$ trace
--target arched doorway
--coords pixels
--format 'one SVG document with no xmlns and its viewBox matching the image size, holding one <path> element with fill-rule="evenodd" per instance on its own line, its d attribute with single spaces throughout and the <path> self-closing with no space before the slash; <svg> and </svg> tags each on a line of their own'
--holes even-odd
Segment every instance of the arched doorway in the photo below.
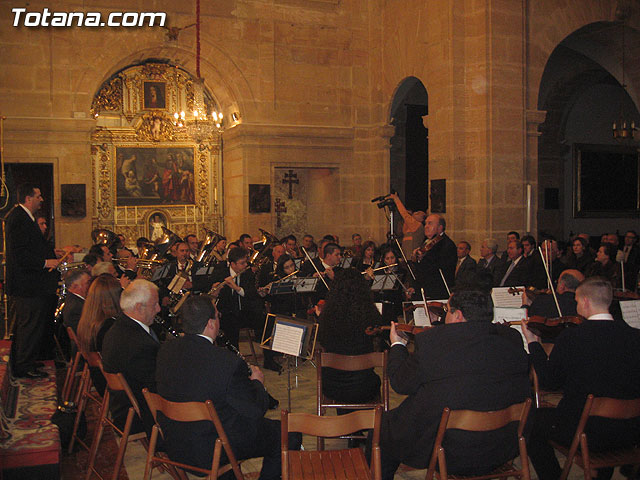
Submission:
<svg viewBox="0 0 640 480">
<path fill-rule="evenodd" d="M 637 203 L 635 213 L 617 207 L 616 194 L 628 197 L 629 191 L 621 187 L 628 181 L 638 197 L 638 167 L 631 167 L 625 152 L 637 152 L 638 141 L 620 141 L 613 138 L 612 125 L 620 116 L 621 109 L 629 120 L 640 121 L 637 105 L 640 83 L 640 69 L 636 61 L 640 52 L 640 33 L 625 25 L 625 77 L 626 91 L 622 86 L 622 42 L 623 26 L 621 22 L 597 22 L 581 28 L 564 39 L 553 51 L 546 64 L 539 91 L 538 108 L 547 112 L 546 119 L 540 128 L 538 177 L 539 193 L 538 228 L 541 236 L 548 234 L 560 239 L 582 232 L 595 236 L 605 232 L 613 233 L 637 227 L 638 216 Z M 583 169 L 585 152 L 596 152 L 593 161 L 598 157 L 603 158 L 597 151 L 617 160 L 599 161 L 600 165 L 594 164 L 591 183 L 597 189 L 587 190 L 587 175 Z M 584 200 L 598 198 L 600 186 L 606 192 L 600 213 L 597 208 L 584 209 Z"/>
<path fill-rule="evenodd" d="M 390 160 L 390 187 L 396 190 L 408 209 L 415 210 L 426 210 L 428 206 L 428 129 L 424 126 L 422 117 L 428 115 L 428 94 L 422 82 L 417 77 L 408 77 L 400 83 L 393 98 L 390 113 L 390 120 L 395 129 L 394 135 L 391 139 Z"/>
</svg>

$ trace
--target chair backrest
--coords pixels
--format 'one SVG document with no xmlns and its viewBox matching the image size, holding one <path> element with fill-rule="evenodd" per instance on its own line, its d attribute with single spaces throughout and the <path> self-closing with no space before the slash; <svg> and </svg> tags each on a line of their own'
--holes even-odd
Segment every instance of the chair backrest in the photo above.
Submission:
<svg viewBox="0 0 640 480">
<path fill-rule="evenodd" d="M 589 395 L 586 401 L 591 403 L 589 410 L 589 416 L 596 416 L 614 419 L 628 419 L 640 417 L 640 398 L 632 399 L 617 399 L 606 397 L 596 397 Z M 587 407 L 587 403 L 585 403 L 585 411 Z"/>
<path fill-rule="evenodd" d="M 76 335 L 72 327 L 68 326 L 67 325 L 66 329 L 68 336 L 73 345 L 75 345 L 77 349 L 78 347 L 78 340 Z"/>
<path fill-rule="evenodd" d="M 287 436 L 289 432 L 298 432 L 309 435 L 327 437 L 335 437 L 348 434 L 365 429 L 374 429 L 373 445 L 379 444 L 379 430 L 381 419 L 382 407 L 378 406 L 374 409 L 359 410 L 344 415 L 334 416 L 320 416 L 303 413 L 293 413 L 283 410 L 281 415 L 282 423 L 282 442 L 283 447 L 288 444 Z"/>
<path fill-rule="evenodd" d="M 496 411 L 492 411 L 454 410 L 449 412 L 446 427 L 448 429 L 457 429 L 469 431 L 487 431 L 496 430 L 503 427 L 512 422 L 519 421 L 518 436 L 522 435 L 522 430 L 527 419 L 531 404 L 531 399 L 527 399 L 526 401 L 518 404 L 514 404 L 504 409 Z"/>
<path fill-rule="evenodd" d="M 374 352 L 366 354 L 352 356 L 326 352 L 320 352 L 319 359 L 319 367 L 328 367 L 340 370 L 350 371 L 354 371 L 386 366 L 386 361 L 387 351 L 383 352 Z"/>
<path fill-rule="evenodd" d="M 100 352 L 88 352 L 81 350 L 81 354 L 90 367 L 98 368 L 102 370 L 103 368 Z"/>
<path fill-rule="evenodd" d="M 104 371 L 104 369 L 100 369 L 106 380 L 107 384 L 109 390 L 114 391 L 124 391 L 126 394 L 136 414 L 141 418 L 141 414 L 139 405 L 134 395 L 125 378 L 122 373 L 109 373 Z"/>
</svg>

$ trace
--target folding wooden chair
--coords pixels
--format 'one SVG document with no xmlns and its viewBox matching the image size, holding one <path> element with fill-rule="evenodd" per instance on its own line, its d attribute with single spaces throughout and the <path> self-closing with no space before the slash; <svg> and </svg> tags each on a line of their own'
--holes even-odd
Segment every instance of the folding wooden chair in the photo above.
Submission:
<svg viewBox="0 0 640 480">
<path fill-rule="evenodd" d="M 335 416 L 319 416 L 301 413 L 291 413 L 282 410 L 281 422 L 282 480 L 309 478 L 317 479 L 322 478 L 333 479 L 340 478 L 381 480 L 381 463 L 379 442 L 382 408 L 379 404 L 375 409 L 359 410 L 345 415 Z M 298 432 L 315 436 L 330 437 L 338 437 L 363 429 L 373 429 L 371 462 L 368 466 L 362 449 L 358 448 L 327 451 L 323 450 L 313 451 L 290 451 L 288 447 L 288 432 Z"/>
<path fill-rule="evenodd" d="M 383 407 L 385 412 L 389 410 L 389 382 L 387 374 L 387 351 L 382 352 L 374 352 L 366 354 L 354 356 L 342 355 L 334 353 L 320 352 L 317 357 L 317 414 L 321 416 L 325 415 L 327 408 L 339 408 L 356 410 L 363 409 L 372 409 L 379 405 Z M 329 398 L 322 393 L 322 367 L 329 367 L 340 370 L 347 371 L 354 371 L 378 367 L 382 368 L 381 390 L 377 398 L 371 402 L 354 404 L 339 402 Z M 324 439 L 318 436 L 318 444 L 317 448 L 321 451 L 324 447 Z M 361 438 L 363 436 L 353 435 L 344 438 Z"/>
<path fill-rule="evenodd" d="M 561 475 L 560 480 L 566 480 L 574 463 L 583 469 L 585 480 L 591 480 L 591 470 L 595 469 L 627 465 L 634 466 L 632 474 L 629 478 L 633 478 L 637 475 L 640 465 L 640 445 L 603 452 L 589 452 L 587 435 L 584 431 L 589 417 L 595 416 L 604 418 L 625 420 L 640 417 L 640 399 L 623 400 L 605 397 L 595 397 L 589 393 L 572 442 L 569 448 L 550 440 L 553 447 L 558 450 L 566 456 L 566 461 Z"/>
<path fill-rule="evenodd" d="M 237 480 L 244 480 L 240 465 L 232 450 L 225 432 L 214 406 L 210 400 L 203 402 L 171 402 L 145 388 L 143 393 L 155 422 L 150 439 L 144 477 L 144 480 L 150 480 L 152 468 L 157 465 L 177 467 L 180 478 L 187 479 L 184 469 L 207 474 L 207 480 L 215 479 L 232 469 Z M 157 417 L 157 412 L 161 412 L 164 416 L 175 421 L 183 422 L 210 421 L 214 424 L 218 437 L 215 442 L 211 469 L 206 469 L 177 462 L 171 460 L 163 454 L 156 454 L 156 448 L 159 434 L 163 435 Z M 223 449 L 230 463 L 220 467 L 220 463 Z"/>
<path fill-rule="evenodd" d="M 67 367 L 67 370 L 61 394 L 61 404 L 63 407 L 71 409 L 76 407 L 78 402 L 79 392 L 78 386 L 83 372 L 77 372 L 82 363 L 82 356 L 78 347 L 78 343 L 76 335 L 71 327 L 66 327 L 67 333 L 71 343 L 71 345 L 75 347 L 76 352 Z"/>
<path fill-rule="evenodd" d="M 506 463 L 490 473 L 476 476 L 464 476 L 464 479 L 484 480 L 496 478 L 516 477 L 525 480 L 530 480 L 530 474 L 529 463 L 523 431 L 527 420 L 531 405 L 531 399 L 527 399 L 525 402 L 512 405 L 502 410 L 485 412 L 468 410 L 452 410 L 445 408 L 442 415 L 426 476 L 426 480 L 431 480 L 435 477 L 439 480 L 445 480 L 449 478 L 461 478 L 457 476 L 448 476 L 447 469 L 445 451 L 442 444 L 447 429 L 455 429 L 478 432 L 496 430 L 505 426 L 512 422 L 519 422 L 517 432 L 517 439 L 521 466 L 520 470 L 514 466 L 512 461 Z M 435 471 L 437 462 L 439 471 Z"/>
<path fill-rule="evenodd" d="M 76 440 L 84 449 L 90 451 L 90 446 L 85 441 L 78 436 L 78 430 L 82 416 L 89 401 L 95 402 L 100 410 L 104 407 L 104 398 L 96 391 L 92 391 L 92 384 L 89 367 L 100 368 L 101 364 L 100 354 L 96 352 L 87 352 L 81 351 L 81 354 L 85 361 L 81 377 L 79 389 L 79 398 L 77 411 L 72 434 L 68 449 L 68 453 L 72 455 Z"/>
<path fill-rule="evenodd" d="M 99 418 L 94 435 L 91 446 L 85 480 L 89 480 L 93 473 L 101 479 L 104 478 L 95 470 L 95 462 L 104 430 L 105 426 L 110 426 L 116 434 L 121 437 L 119 448 L 110 479 L 115 480 L 118 478 L 119 472 L 122 465 L 128 442 L 137 440 L 141 442 L 147 450 L 148 444 L 145 431 L 130 436 L 131 426 L 136 415 L 141 418 L 140 409 L 136 399 L 121 372 L 116 374 L 104 372 L 101 361 L 99 365 L 104 376 L 107 382 L 107 387 L 104 395 Z M 122 430 L 118 428 L 108 416 L 109 403 L 112 392 L 118 391 L 124 391 L 129 399 L 131 406 L 128 411 L 125 424 Z"/>
</svg>

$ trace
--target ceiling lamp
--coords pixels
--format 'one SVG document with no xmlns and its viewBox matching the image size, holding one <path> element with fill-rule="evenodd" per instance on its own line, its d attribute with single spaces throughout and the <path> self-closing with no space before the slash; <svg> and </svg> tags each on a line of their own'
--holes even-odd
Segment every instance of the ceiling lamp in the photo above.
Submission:
<svg viewBox="0 0 640 480">
<path fill-rule="evenodd" d="M 624 105 L 628 96 L 627 87 L 625 80 L 625 49 L 626 45 L 625 40 L 625 17 L 622 20 L 622 87 L 624 91 L 621 96 L 620 110 L 620 114 L 617 120 L 613 122 L 612 127 L 613 138 L 619 141 L 633 140 L 636 130 L 635 121 L 626 117 L 624 109 Z"/>
</svg>

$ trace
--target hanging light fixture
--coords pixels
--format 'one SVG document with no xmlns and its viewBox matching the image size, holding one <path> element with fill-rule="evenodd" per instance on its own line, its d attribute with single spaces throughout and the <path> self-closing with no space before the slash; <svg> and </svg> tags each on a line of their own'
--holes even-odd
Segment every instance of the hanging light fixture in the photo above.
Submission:
<svg viewBox="0 0 640 480">
<path fill-rule="evenodd" d="M 183 111 L 174 113 L 174 126 L 180 129 L 184 129 L 185 133 L 195 141 L 200 144 L 210 139 L 215 134 L 223 132 L 223 113 L 214 110 L 209 113 L 207 110 L 207 105 L 205 101 L 205 93 L 204 80 L 201 76 L 200 71 L 200 0 L 196 0 L 196 78 L 193 83 L 193 108 L 189 116 Z"/>
<path fill-rule="evenodd" d="M 634 140 L 635 133 L 637 129 L 635 125 L 635 121 L 626 117 L 624 107 L 625 102 L 628 95 L 627 90 L 627 86 L 625 80 L 625 50 L 626 46 L 625 37 L 625 19 L 623 16 L 622 21 L 622 87 L 624 91 L 621 96 L 620 110 L 620 114 L 617 120 L 613 122 L 612 127 L 613 138 L 619 141 Z"/>
</svg>

